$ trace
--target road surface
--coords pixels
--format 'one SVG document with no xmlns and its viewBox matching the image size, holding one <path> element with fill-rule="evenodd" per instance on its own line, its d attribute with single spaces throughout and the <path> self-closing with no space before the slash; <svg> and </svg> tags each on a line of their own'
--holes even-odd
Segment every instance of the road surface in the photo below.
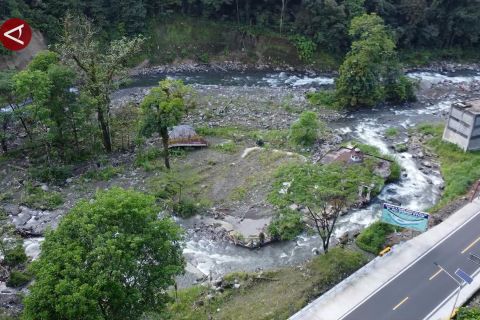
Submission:
<svg viewBox="0 0 480 320">
<path fill-rule="evenodd" d="M 458 284 L 445 272 L 434 264 L 437 263 L 453 275 L 458 267 L 471 275 L 476 273 L 480 266 L 468 259 L 469 252 L 480 254 L 480 215 L 476 215 L 474 218 L 451 234 L 430 251 L 416 261 L 407 269 L 401 273 L 362 303 L 345 315 L 342 320 L 365 320 L 369 319 L 408 320 L 425 319 L 438 306 L 454 292 L 458 289 Z M 454 276 L 457 281 L 462 282 L 460 278 Z"/>
<path fill-rule="evenodd" d="M 472 294 L 480 288 L 480 266 L 468 259 L 471 252 L 480 256 L 480 199 L 476 199 L 453 214 L 443 222 L 430 230 L 408 241 L 396 246 L 385 257 L 378 257 L 291 317 L 291 320 L 398 320 L 448 319 L 454 304 L 465 303 Z M 471 285 L 466 284 L 454 274 L 459 267 L 474 278 Z M 462 290 L 458 291 L 458 282 L 462 283 Z M 444 268 L 448 273 L 439 268 L 435 263 Z"/>
</svg>

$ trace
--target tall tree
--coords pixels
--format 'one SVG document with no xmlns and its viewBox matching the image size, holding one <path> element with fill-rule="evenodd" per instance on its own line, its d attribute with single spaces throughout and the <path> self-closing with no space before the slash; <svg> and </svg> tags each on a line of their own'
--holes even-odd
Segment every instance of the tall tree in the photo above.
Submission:
<svg viewBox="0 0 480 320">
<path fill-rule="evenodd" d="M 141 127 L 141 133 L 145 136 L 149 137 L 154 133 L 158 133 L 162 140 L 163 146 L 164 161 L 166 168 L 170 169 L 169 152 L 169 137 L 168 130 L 179 123 L 187 110 L 187 105 L 185 101 L 185 97 L 188 92 L 188 88 L 184 85 L 182 81 L 176 80 L 164 80 L 160 82 L 158 87 L 153 88 L 150 92 L 144 99 L 141 104 L 142 113 L 143 119 Z"/>
<path fill-rule="evenodd" d="M 338 77 L 335 81 L 337 98 L 341 106 L 351 107 L 366 106 L 372 106 L 387 99 L 400 101 L 410 99 L 414 96 L 412 82 L 402 76 L 400 64 L 396 52 L 396 46 L 392 36 L 386 28 L 381 18 L 375 14 L 364 14 L 353 19 L 349 30 L 349 34 L 353 41 L 350 50 L 340 68 Z M 396 92 L 401 93 L 397 97 Z M 389 95 L 384 94 L 388 91 Z"/>
<path fill-rule="evenodd" d="M 159 208 L 157 208 L 153 197 L 134 191 L 115 188 L 108 191 L 97 193 L 93 202 L 81 201 L 62 219 L 57 229 L 46 234 L 39 259 L 31 265 L 36 279 L 24 301 L 25 308 L 23 316 L 24 320 L 71 319 L 141 319 L 145 312 L 160 311 L 169 299 L 167 289 L 175 283 L 175 276 L 183 273 L 185 263 L 182 253 L 182 232 L 179 226 L 169 218 L 158 219 Z"/>
<path fill-rule="evenodd" d="M 114 89 L 118 87 L 118 80 L 126 75 L 126 69 L 128 61 L 134 55 L 139 52 L 144 42 L 144 38 L 140 36 L 131 39 L 123 38 L 112 41 L 105 49 L 101 46 L 92 22 L 83 16 L 74 17 L 69 14 L 65 17 L 64 24 L 64 33 L 61 42 L 57 48 L 64 60 L 69 63 L 75 66 L 82 76 L 84 83 L 82 90 L 89 95 L 91 103 L 96 111 L 98 123 L 102 134 L 102 140 L 105 151 L 112 152 L 112 146 L 110 128 L 110 95 Z"/>
</svg>

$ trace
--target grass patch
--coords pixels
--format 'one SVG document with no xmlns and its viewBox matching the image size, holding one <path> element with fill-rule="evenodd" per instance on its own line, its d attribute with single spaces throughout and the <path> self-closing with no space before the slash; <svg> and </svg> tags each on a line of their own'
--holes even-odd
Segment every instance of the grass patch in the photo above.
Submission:
<svg viewBox="0 0 480 320">
<path fill-rule="evenodd" d="M 302 215 L 298 212 L 286 209 L 285 209 L 278 212 L 272 221 L 269 225 L 267 231 L 269 235 L 273 238 L 280 240 L 292 240 L 296 238 L 304 229 L 304 223 L 302 220 Z"/>
<path fill-rule="evenodd" d="M 442 140 L 443 125 L 434 125 L 424 124 L 417 127 L 418 132 L 422 133 L 427 136 L 428 141 L 425 146 L 438 155 L 441 166 L 441 172 L 445 182 L 445 188 L 441 199 L 437 205 L 429 210 L 434 212 L 453 200 L 467 193 L 474 182 L 480 178 L 480 151 L 475 151 L 465 152 L 454 144 Z"/>
<path fill-rule="evenodd" d="M 339 106 L 336 102 L 335 90 L 324 90 L 323 91 L 309 92 L 306 95 L 308 101 L 313 105 L 319 106 L 328 109 L 337 110 L 341 108 Z"/>
<path fill-rule="evenodd" d="M 236 273 L 224 278 L 231 281 L 235 279 L 240 283 L 240 289 L 228 289 L 222 294 L 215 295 L 214 299 L 207 299 L 208 289 L 203 287 L 196 287 L 180 290 L 176 301 L 168 306 L 165 314 L 156 316 L 150 319 L 190 319 L 194 320 L 221 319 L 243 320 L 286 319 L 304 306 L 310 301 L 321 294 L 365 264 L 368 259 L 361 253 L 339 248 L 333 248 L 327 254 L 315 258 L 302 268 L 294 267 L 285 268 L 260 274 L 256 273 Z"/>
<path fill-rule="evenodd" d="M 254 130 L 247 128 L 226 126 L 228 127 L 216 127 L 212 128 L 208 127 L 197 127 L 196 130 L 199 135 L 223 138 L 232 140 L 233 142 L 252 141 L 261 141 L 266 143 L 266 147 L 285 148 L 289 146 L 288 138 L 289 134 L 289 130 L 286 129 L 282 130 L 279 129 L 275 130 Z"/>
<path fill-rule="evenodd" d="M 395 227 L 389 224 L 381 222 L 376 222 L 364 229 L 356 239 L 357 246 L 366 251 L 372 253 L 376 255 L 383 249 L 387 236 L 395 231 Z"/>
<path fill-rule="evenodd" d="M 480 318 L 480 308 L 474 307 L 468 308 L 470 307 L 461 307 L 455 319 L 458 320 L 479 320 Z"/>
<path fill-rule="evenodd" d="M 392 127 L 387 129 L 386 128 L 385 135 L 387 137 L 392 138 L 398 136 L 399 132 L 400 131 L 396 128 Z"/>
<path fill-rule="evenodd" d="M 142 149 L 136 154 L 135 161 L 135 166 L 143 168 L 147 172 L 155 170 L 163 170 L 164 164 L 163 159 L 160 159 L 162 155 L 162 150 L 158 148 L 149 148 L 147 149 Z"/>
<path fill-rule="evenodd" d="M 236 153 L 238 151 L 238 147 L 237 146 L 233 141 L 230 140 L 219 144 L 214 145 L 214 149 L 220 152 L 232 154 L 232 153 Z"/>
<path fill-rule="evenodd" d="M 64 202 L 63 196 L 59 192 L 51 191 L 44 191 L 39 187 L 27 186 L 26 190 L 21 202 L 25 205 L 33 209 L 48 210 L 53 210 L 61 206 Z"/>
</svg>

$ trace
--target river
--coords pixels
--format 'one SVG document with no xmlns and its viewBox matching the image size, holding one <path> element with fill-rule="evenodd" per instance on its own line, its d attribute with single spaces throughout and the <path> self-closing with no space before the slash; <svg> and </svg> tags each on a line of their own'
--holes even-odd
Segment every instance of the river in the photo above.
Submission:
<svg viewBox="0 0 480 320">
<path fill-rule="evenodd" d="M 402 177 L 400 181 L 386 185 L 381 194 L 365 209 L 353 210 L 339 220 L 334 237 L 338 237 L 346 232 L 363 228 L 378 219 L 382 203 L 392 197 L 406 207 L 416 210 L 426 210 L 438 201 L 440 194 L 440 186 L 443 182 L 439 172 L 435 170 L 427 176 L 418 167 L 411 154 L 407 153 L 396 154 L 388 145 L 392 144 L 383 135 L 387 128 L 394 127 L 399 129 L 401 137 L 396 140 L 407 141 L 408 129 L 421 122 L 440 122 L 455 96 L 447 93 L 435 98 L 428 97 L 431 84 L 445 83 L 452 86 L 460 84 L 467 84 L 480 80 L 480 73 L 472 70 L 454 73 L 443 74 L 428 72 L 411 72 L 409 76 L 420 80 L 421 96 L 419 102 L 408 105 L 378 108 L 366 111 L 357 111 L 340 120 L 330 122 L 329 126 L 346 139 L 353 139 L 375 146 L 385 153 L 395 156 L 404 169 Z M 256 250 L 244 249 L 225 242 L 212 241 L 192 232 L 188 234 L 184 253 L 188 262 L 187 273 L 182 282 L 184 286 L 192 283 L 198 276 L 210 274 L 215 277 L 232 271 L 252 271 L 299 264 L 311 258 L 313 249 L 322 247 L 318 236 L 302 235 L 293 241 L 276 243 Z M 120 94 L 136 88 L 153 86 L 161 79 L 166 77 L 181 79 L 186 83 L 202 87 L 236 87 L 239 91 L 246 87 L 273 87 L 303 93 L 309 90 L 327 88 L 332 86 L 334 79 L 327 75 L 313 75 L 284 72 L 251 71 L 253 72 L 212 72 L 160 74 L 137 77 L 125 89 L 119 90 Z M 39 239 L 27 239 L 25 243 L 27 251 L 36 251 Z M 180 224 L 187 225 L 187 222 L 178 220 Z"/>
</svg>

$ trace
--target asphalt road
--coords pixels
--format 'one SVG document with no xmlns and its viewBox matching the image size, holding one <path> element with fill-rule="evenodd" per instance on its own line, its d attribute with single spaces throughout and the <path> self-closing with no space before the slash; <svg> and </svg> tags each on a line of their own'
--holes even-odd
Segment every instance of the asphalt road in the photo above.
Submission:
<svg viewBox="0 0 480 320">
<path fill-rule="evenodd" d="M 480 267 L 468 259 L 469 253 L 480 255 L 480 214 L 452 233 L 425 255 L 413 263 L 396 277 L 366 299 L 340 319 L 347 320 L 423 320 L 448 297 L 457 290 L 458 284 L 447 274 L 434 264 L 436 262 L 456 278 L 460 282 L 464 282 L 453 274 L 459 267 L 472 276 Z"/>
</svg>

